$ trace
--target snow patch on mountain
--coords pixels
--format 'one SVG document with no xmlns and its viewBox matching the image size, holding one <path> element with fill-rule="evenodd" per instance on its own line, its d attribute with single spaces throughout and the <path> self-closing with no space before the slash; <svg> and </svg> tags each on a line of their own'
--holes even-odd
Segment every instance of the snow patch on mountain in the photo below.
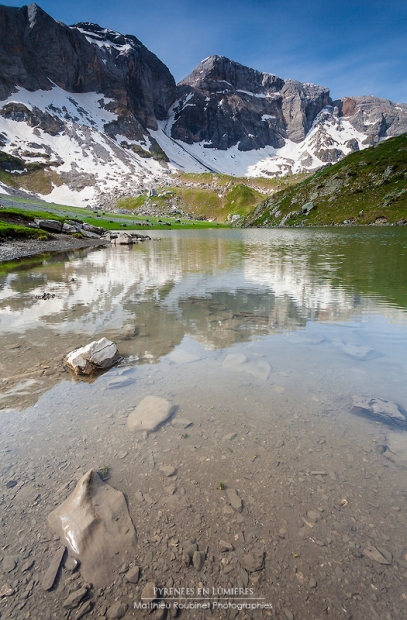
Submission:
<svg viewBox="0 0 407 620">
<path fill-rule="evenodd" d="M 94 187 L 90 186 L 86 187 L 83 189 L 74 193 L 73 193 L 66 184 L 61 186 L 54 186 L 50 194 L 43 197 L 48 202 L 52 202 L 58 204 L 67 204 L 73 206 L 82 207 L 86 204 L 91 204 L 97 195 Z"/>
<path fill-rule="evenodd" d="M 23 104 L 31 111 L 35 107 L 48 112 L 52 115 L 57 116 L 62 120 L 79 124 L 103 131 L 105 124 L 113 120 L 117 120 L 117 114 L 111 112 L 106 108 L 109 104 L 114 102 L 114 100 L 103 95 L 94 92 L 80 93 L 68 93 L 56 85 L 51 91 L 38 90 L 31 92 L 23 88 L 18 88 L 16 93 L 14 93 L 0 104 L 3 108 L 7 103 L 19 103 Z"/>
<path fill-rule="evenodd" d="M 239 143 L 226 150 L 208 148 L 206 141 L 189 144 L 170 138 L 175 111 L 180 107 L 177 101 L 170 112 L 168 121 L 161 122 L 158 130 L 151 133 L 166 153 L 172 165 L 188 172 L 200 172 L 209 171 L 237 176 L 277 176 L 314 170 L 355 150 L 366 148 L 365 135 L 354 128 L 349 121 L 340 117 L 332 107 L 328 106 L 319 113 L 304 141 L 297 143 L 287 139 L 284 146 L 277 149 L 271 146 L 244 152 L 239 150 Z"/>
<path fill-rule="evenodd" d="M 27 162 L 44 164 L 48 171 L 57 173 L 52 192 L 40 195 L 44 200 L 52 202 L 64 202 L 76 206 L 95 203 L 104 192 L 130 193 L 152 180 L 162 178 L 167 172 L 158 161 L 141 157 L 131 149 L 121 146 L 124 142 L 148 149 L 152 143 L 146 131 L 145 141 L 130 140 L 121 134 L 114 136 L 104 134 L 105 126 L 118 118 L 117 114 L 107 109 L 115 104 L 114 100 L 98 93 L 69 93 L 55 86 L 51 91 L 40 90 L 33 92 L 20 88 L 6 100 L 0 103 L 0 114 L 1 128 L 6 140 L 2 150 Z M 51 129 L 46 124 L 55 121 L 59 123 Z M 33 118 L 41 118 L 41 123 L 34 122 Z M 27 119 L 27 114 L 31 113 L 32 117 Z"/>
</svg>

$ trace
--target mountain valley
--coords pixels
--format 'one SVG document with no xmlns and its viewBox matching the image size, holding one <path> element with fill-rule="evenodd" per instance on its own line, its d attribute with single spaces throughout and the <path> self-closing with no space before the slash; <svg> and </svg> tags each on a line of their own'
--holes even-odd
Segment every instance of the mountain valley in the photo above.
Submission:
<svg viewBox="0 0 407 620">
<path fill-rule="evenodd" d="M 118 202 L 146 195 L 151 188 L 168 188 L 183 184 L 186 175 L 212 174 L 253 179 L 260 177 L 280 180 L 294 174 L 303 175 L 340 160 L 347 155 L 407 131 L 407 106 L 370 96 L 348 97 L 333 101 L 328 88 L 262 73 L 220 56 L 212 56 L 204 60 L 177 86 L 168 68 L 133 35 L 126 35 L 86 22 L 68 26 L 56 21 L 34 3 L 20 8 L 0 6 L 0 193 L 7 195 L 23 190 L 47 201 L 82 206 L 114 208 Z M 274 191 L 272 184 L 259 201 Z M 224 212 L 215 216 L 225 220 Z M 212 209 L 205 216 L 214 216 Z M 188 198 L 182 203 L 188 208 Z"/>
</svg>

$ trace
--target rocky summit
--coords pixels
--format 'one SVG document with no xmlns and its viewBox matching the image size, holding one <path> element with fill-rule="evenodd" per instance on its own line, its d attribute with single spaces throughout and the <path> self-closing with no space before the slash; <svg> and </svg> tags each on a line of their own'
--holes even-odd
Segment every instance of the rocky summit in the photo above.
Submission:
<svg viewBox="0 0 407 620">
<path fill-rule="evenodd" d="M 329 89 L 312 84 L 306 84 L 290 80 L 284 80 L 274 75 L 259 72 L 223 57 L 211 56 L 198 65 L 179 85 L 180 98 L 174 107 L 174 122 L 171 129 L 172 137 L 188 143 L 203 142 L 205 147 L 225 150 L 236 145 L 241 152 L 270 146 L 277 148 L 284 146 L 286 138 L 298 143 L 304 140 L 319 112 L 330 103 Z"/>
<path fill-rule="evenodd" d="M 177 86 L 168 68 L 133 35 L 124 35 L 93 23 L 83 22 L 68 26 L 56 21 L 34 3 L 20 8 L 0 6 L 0 153 L 8 166 L 0 169 L 0 192 L 9 193 L 9 187 L 22 188 L 53 201 L 80 205 L 105 204 L 108 199 L 137 194 L 158 183 L 165 186 L 168 175 L 179 170 L 190 172 L 212 171 L 239 176 L 277 176 L 317 169 L 386 138 L 407 132 L 407 106 L 370 96 L 348 97 L 333 101 L 328 88 L 278 77 L 252 69 L 221 56 L 212 56 L 204 60 Z"/>
</svg>

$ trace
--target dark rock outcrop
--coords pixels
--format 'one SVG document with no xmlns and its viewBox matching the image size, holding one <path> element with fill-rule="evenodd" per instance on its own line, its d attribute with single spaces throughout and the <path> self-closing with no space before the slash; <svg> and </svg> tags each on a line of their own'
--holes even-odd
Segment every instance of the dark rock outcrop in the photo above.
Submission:
<svg viewBox="0 0 407 620">
<path fill-rule="evenodd" d="M 120 34 L 91 23 L 79 23 L 70 27 L 56 21 L 42 10 L 36 3 L 19 8 L 0 6 L 0 100 L 4 100 L 19 86 L 31 91 L 40 89 L 49 90 L 56 85 L 69 92 L 98 92 L 112 98 L 126 111 L 130 111 L 142 125 L 153 129 L 157 127 L 156 119 L 165 119 L 168 109 L 175 99 L 175 82 L 167 67 L 134 36 Z"/>
<path fill-rule="evenodd" d="M 329 89 L 320 86 L 282 79 L 274 75 L 260 72 L 249 68 L 223 57 L 211 56 L 203 61 L 178 85 L 178 100 L 173 110 L 174 118 L 171 134 L 173 138 L 189 143 L 205 141 L 207 148 L 226 149 L 237 144 L 240 151 L 262 148 L 269 145 L 277 148 L 283 146 L 286 138 L 298 143 L 304 139 L 318 113 L 330 102 Z"/>
<path fill-rule="evenodd" d="M 24 104 L 11 102 L 3 106 L 0 110 L 0 116 L 6 119 L 25 123 L 29 126 L 39 128 L 53 136 L 58 135 L 64 128 L 64 124 L 58 117 L 54 116 L 47 112 L 33 106 L 32 110 L 28 109 Z"/>
</svg>

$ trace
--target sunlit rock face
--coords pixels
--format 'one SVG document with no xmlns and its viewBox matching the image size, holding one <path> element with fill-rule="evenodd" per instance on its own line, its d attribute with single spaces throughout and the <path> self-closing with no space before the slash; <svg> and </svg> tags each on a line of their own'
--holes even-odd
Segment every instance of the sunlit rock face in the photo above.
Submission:
<svg viewBox="0 0 407 620">
<path fill-rule="evenodd" d="M 115 571 L 124 563 L 128 563 L 134 559 L 137 545 L 137 535 L 129 514 L 126 501 L 123 494 L 102 481 L 98 474 L 93 470 L 89 470 L 79 481 L 73 492 L 63 503 L 50 513 L 48 520 L 50 527 L 61 539 L 68 549 L 69 554 L 81 561 L 81 572 L 84 578 L 96 587 L 104 587 L 110 584 L 115 579 Z"/>
<path fill-rule="evenodd" d="M 210 170 L 241 176 L 279 176 L 311 170 L 337 162 L 348 154 L 370 146 L 387 137 L 399 135 L 407 131 L 407 105 L 371 96 L 347 97 L 332 101 L 329 89 L 319 85 L 281 78 L 246 67 L 225 57 L 211 56 L 200 63 L 178 86 L 177 97 L 169 112 L 167 121 L 161 127 L 165 134 L 183 144 L 183 147 Z M 165 149 L 165 140 L 158 132 L 156 138 Z M 180 157 L 168 143 L 175 161 Z"/>
<path fill-rule="evenodd" d="M 166 175 L 165 156 L 148 131 L 158 129 L 158 122 L 166 117 L 168 109 L 175 99 L 177 86 L 167 67 L 134 36 L 121 34 L 91 23 L 78 23 L 70 27 L 55 20 L 34 3 L 22 8 L 0 6 L 0 149 L 23 159 L 26 165 L 34 162 L 43 168 L 41 187 L 36 191 L 47 200 L 82 206 L 91 203 L 100 204 L 107 190 L 110 198 L 118 191 L 124 192 L 144 187 L 144 182 Z"/>
</svg>

